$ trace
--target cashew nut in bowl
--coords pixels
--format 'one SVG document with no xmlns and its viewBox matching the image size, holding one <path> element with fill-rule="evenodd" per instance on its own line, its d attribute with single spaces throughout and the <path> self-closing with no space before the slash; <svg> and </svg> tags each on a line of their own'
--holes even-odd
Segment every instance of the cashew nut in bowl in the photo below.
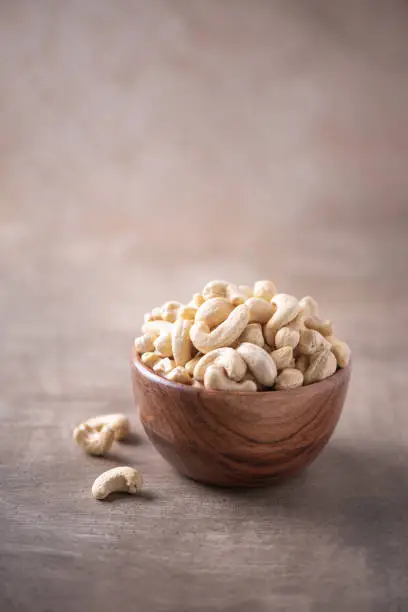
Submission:
<svg viewBox="0 0 408 612">
<path fill-rule="evenodd" d="M 251 380 L 246 380 L 242 382 L 236 382 L 229 379 L 223 367 L 211 365 L 205 370 L 204 383 L 205 388 L 213 390 L 243 391 L 257 391 L 257 384 Z"/>
<path fill-rule="evenodd" d="M 155 352 L 147 352 L 142 354 L 141 359 L 142 363 L 148 367 L 152 369 L 156 364 L 158 362 L 162 359 L 160 355 Z"/>
<path fill-rule="evenodd" d="M 140 492 L 143 486 L 143 478 L 141 472 L 134 468 L 126 466 L 116 467 L 106 471 L 96 478 L 92 487 L 92 495 L 95 499 L 102 500 L 108 497 L 111 493 L 118 492 L 125 492 L 131 494 L 136 494 Z"/>
<path fill-rule="evenodd" d="M 163 305 L 161 309 L 162 319 L 169 322 L 173 323 L 177 318 L 178 313 L 182 305 L 180 302 L 174 301 L 168 301 Z"/>
<path fill-rule="evenodd" d="M 299 370 L 292 368 L 286 368 L 280 372 L 276 379 L 275 384 L 275 390 L 287 390 L 297 388 L 302 386 L 303 382 L 303 374 Z"/>
<path fill-rule="evenodd" d="M 229 283 L 226 281 L 213 280 L 206 284 L 202 292 L 202 297 L 206 300 L 215 297 L 226 297 Z"/>
<path fill-rule="evenodd" d="M 286 346 L 290 346 L 294 349 L 298 345 L 300 338 L 300 333 L 295 329 L 291 329 L 285 326 L 281 328 L 276 332 L 275 337 L 275 345 L 277 349 Z"/>
<path fill-rule="evenodd" d="M 301 354 L 311 355 L 325 348 L 331 348 L 331 346 L 327 339 L 315 330 L 307 329 L 300 331 L 300 338 L 298 347 Z"/>
<path fill-rule="evenodd" d="M 227 288 L 227 297 L 231 304 L 235 305 L 239 305 L 244 303 L 248 299 L 248 295 L 247 291 L 233 284 L 229 284 Z"/>
<path fill-rule="evenodd" d="M 269 302 L 276 295 L 277 291 L 275 285 L 272 281 L 268 280 L 255 281 L 253 295 Z"/>
<path fill-rule="evenodd" d="M 319 318 L 315 316 L 305 318 L 304 323 L 306 328 L 315 330 L 322 334 L 325 337 L 333 335 L 332 323 L 328 320 L 324 321 Z"/>
<path fill-rule="evenodd" d="M 247 369 L 246 363 L 236 350 L 230 347 L 223 347 L 209 352 L 200 358 L 194 369 L 194 378 L 201 383 L 204 379 L 207 368 L 211 365 L 215 365 L 224 368 L 229 378 L 230 379 L 237 382 L 241 381 L 245 376 Z"/>
<path fill-rule="evenodd" d="M 293 348 L 289 346 L 285 346 L 275 350 L 270 353 L 270 355 L 274 361 L 278 371 L 283 369 L 292 367 L 292 362 L 294 361 L 293 356 Z"/>
<path fill-rule="evenodd" d="M 167 358 L 160 359 L 154 364 L 152 369 L 156 374 L 161 375 L 165 375 L 169 373 L 170 371 L 176 367 L 176 362 L 172 359 L 167 357 Z"/>
<path fill-rule="evenodd" d="M 156 320 L 161 320 L 162 318 L 161 311 L 161 307 L 154 307 L 151 312 L 144 315 L 144 323 Z"/>
<path fill-rule="evenodd" d="M 102 430 L 103 426 L 108 425 L 114 432 L 114 436 L 115 440 L 121 440 L 128 436 L 130 432 L 130 426 L 129 419 L 123 414 L 120 413 L 116 414 L 109 414 L 96 416 L 86 420 L 85 424 L 98 431 Z"/>
<path fill-rule="evenodd" d="M 155 320 L 146 322 L 142 326 L 142 332 L 145 334 L 150 334 L 156 337 L 165 332 L 170 331 L 172 327 L 172 323 L 168 321 L 160 320 Z"/>
<path fill-rule="evenodd" d="M 73 436 L 74 441 L 85 450 L 85 452 L 91 455 L 104 455 L 112 446 L 115 436 L 114 430 L 108 425 L 104 425 L 101 427 L 96 428 L 84 423 L 74 429 Z"/>
<path fill-rule="evenodd" d="M 193 323 L 191 320 L 183 319 L 179 319 L 173 324 L 172 335 L 172 348 L 175 364 L 179 366 L 184 366 L 192 357 L 192 343 L 190 337 L 190 333 Z"/>
<path fill-rule="evenodd" d="M 249 310 L 246 303 L 238 306 L 233 310 L 225 321 L 211 331 L 208 325 L 202 322 L 197 322 L 191 327 L 190 336 L 192 342 L 199 352 L 206 353 L 216 348 L 227 347 L 234 343 L 241 334 L 247 325 L 249 320 Z"/>
<path fill-rule="evenodd" d="M 190 301 L 189 305 L 198 308 L 203 304 L 205 300 L 201 293 L 195 293 L 192 298 L 191 303 Z"/>
<path fill-rule="evenodd" d="M 173 357 L 172 340 L 172 336 L 171 331 L 164 331 L 155 339 L 154 344 L 154 349 L 159 356 L 163 357 Z"/>
<path fill-rule="evenodd" d="M 136 351 L 140 354 L 154 350 L 154 340 L 155 336 L 151 334 L 147 333 L 139 337 L 135 338 L 134 344 Z"/>
<path fill-rule="evenodd" d="M 262 330 L 262 327 L 260 323 L 249 323 L 240 336 L 236 342 L 237 346 L 238 345 L 244 342 L 249 342 L 257 345 L 264 348 L 265 343 Z"/>
<path fill-rule="evenodd" d="M 181 366 L 177 366 L 172 369 L 169 373 L 165 374 L 165 378 L 170 381 L 182 384 L 190 385 L 194 382 L 192 378 L 187 371 L 185 367 Z"/>
<path fill-rule="evenodd" d="M 277 375 L 277 370 L 275 362 L 271 356 L 262 348 L 256 345 L 249 343 L 243 343 L 237 348 L 237 352 L 241 355 L 257 382 L 266 387 L 272 387 Z"/>
<path fill-rule="evenodd" d="M 181 307 L 178 312 L 178 317 L 181 318 L 195 321 L 196 312 L 197 314 L 198 308 L 194 305 L 187 305 Z"/>
<path fill-rule="evenodd" d="M 195 367 L 203 355 L 199 352 L 197 355 L 187 362 L 184 366 L 187 372 L 190 376 L 193 376 L 194 371 Z"/>
<path fill-rule="evenodd" d="M 266 324 L 264 328 L 264 333 L 265 339 L 268 344 L 273 345 L 275 335 L 277 330 L 292 321 L 300 312 L 300 305 L 298 301 L 295 297 L 288 294 L 276 294 L 271 301 L 272 305 L 275 305 L 276 309 L 270 320 Z"/>
<path fill-rule="evenodd" d="M 272 316 L 275 310 L 275 306 L 259 297 L 251 297 L 246 301 L 246 305 L 249 309 L 249 323 L 257 323 L 264 324 L 268 322 Z"/>
<path fill-rule="evenodd" d="M 305 354 L 300 354 L 297 358 L 295 363 L 295 367 L 304 374 L 306 371 L 309 365 L 309 356 Z"/>
<path fill-rule="evenodd" d="M 301 298 L 299 302 L 301 309 L 301 311 L 305 318 L 314 316 L 318 317 L 318 305 L 316 301 L 310 296 L 306 296 Z"/>
<path fill-rule="evenodd" d="M 210 298 L 201 305 L 197 311 L 195 318 L 195 322 L 204 322 L 211 329 L 217 326 L 221 323 L 226 320 L 230 313 L 234 310 L 234 306 L 225 298 Z"/>
<path fill-rule="evenodd" d="M 331 346 L 331 350 L 335 357 L 339 366 L 339 367 L 343 368 L 347 366 L 349 362 L 351 353 L 350 349 L 347 343 L 338 339 L 334 336 L 328 336 L 326 339 L 330 342 Z"/>
<path fill-rule="evenodd" d="M 304 384 L 306 385 L 323 380 L 336 372 L 337 364 L 335 356 L 329 349 L 325 349 L 313 355 L 310 359 L 310 363 L 304 375 Z"/>
</svg>

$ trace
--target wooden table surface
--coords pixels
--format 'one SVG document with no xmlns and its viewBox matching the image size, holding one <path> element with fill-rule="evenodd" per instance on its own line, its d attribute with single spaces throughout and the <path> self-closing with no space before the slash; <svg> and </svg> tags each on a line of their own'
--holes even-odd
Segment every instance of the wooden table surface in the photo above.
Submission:
<svg viewBox="0 0 408 612">
<path fill-rule="evenodd" d="M 18 0 L 0 3 L 0 325 L 0 612 L 103 612 L 112 610 L 150 612 L 247 612 L 403 611 L 408 609 L 408 416 L 407 401 L 408 119 L 408 8 L 405 2 L 266 2 L 109 1 L 58 2 Z M 146 310 L 168 299 L 186 299 L 209 279 L 218 277 L 244 282 L 273 277 L 281 291 L 313 295 L 353 349 L 354 371 L 345 410 L 330 445 L 307 472 L 283 486 L 240 492 L 204 487 L 179 477 L 153 450 L 140 427 L 131 394 L 128 359 L 132 339 Z M 84 418 L 106 411 L 122 411 L 131 416 L 136 436 L 104 459 L 86 457 L 71 443 L 72 428 Z M 92 480 L 103 470 L 122 463 L 136 464 L 144 471 L 148 493 L 142 498 L 124 497 L 100 504 L 89 497 Z"/>
</svg>

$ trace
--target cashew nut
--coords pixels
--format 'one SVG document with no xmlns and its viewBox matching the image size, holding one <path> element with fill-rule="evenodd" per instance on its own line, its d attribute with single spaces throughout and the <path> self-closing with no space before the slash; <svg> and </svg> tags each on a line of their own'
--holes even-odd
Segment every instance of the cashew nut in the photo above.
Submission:
<svg viewBox="0 0 408 612">
<path fill-rule="evenodd" d="M 285 390 L 297 388 L 302 386 L 303 382 L 303 374 L 299 370 L 292 368 L 283 369 L 277 377 L 275 383 L 275 390 Z"/>
<path fill-rule="evenodd" d="M 165 378 L 170 381 L 182 384 L 191 385 L 193 381 L 191 377 L 183 366 L 177 366 L 164 376 Z"/>
<path fill-rule="evenodd" d="M 325 338 L 330 342 L 331 346 L 331 350 L 335 357 L 339 366 L 339 367 L 343 368 L 347 366 L 350 359 L 351 351 L 347 343 L 338 339 L 332 335 Z"/>
<path fill-rule="evenodd" d="M 247 299 L 253 296 L 253 291 L 251 287 L 247 285 L 238 285 L 238 289 L 244 294 L 245 294 Z"/>
<path fill-rule="evenodd" d="M 156 320 L 160 320 L 162 319 L 161 312 L 161 307 L 154 307 L 150 313 L 145 313 L 144 317 L 144 321 L 145 323 Z"/>
<path fill-rule="evenodd" d="M 253 344 L 247 342 L 242 344 L 237 348 L 237 352 L 242 356 L 248 367 L 254 376 L 257 382 L 267 387 L 271 387 L 274 383 L 277 374 L 277 370 L 275 362 L 271 356 L 262 348 L 254 344 Z"/>
<path fill-rule="evenodd" d="M 264 332 L 265 339 L 268 344 L 273 345 L 275 333 L 280 328 L 286 325 L 298 315 L 301 307 L 297 299 L 293 296 L 286 294 L 277 294 L 272 298 L 271 303 L 276 306 L 276 310 L 270 319 L 265 325 Z"/>
<path fill-rule="evenodd" d="M 249 323 L 255 322 L 263 324 L 267 323 L 271 318 L 275 310 L 275 306 L 261 298 L 257 297 L 252 297 L 247 300 L 246 304 L 249 309 Z"/>
<path fill-rule="evenodd" d="M 304 384 L 306 385 L 323 380 L 335 373 L 337 366 L 336 358 L 330 349 L 325 349 L 313 355 L 310 359 L 310 363 L 304 375 Z"/>
<path fill-rule="evenodd" d="M 142 325 L 142 332 L 145 334 L 150 334 L 156 337 L 162 333 L 171 330 L 172 324 L 171 322 L 162 320 L 154 320 L 146 322 Z"/>
<path fill-rule="evenodd" d="M 310 296 L 306 296 L 301 298 L 299 302 L 301 309 L 301 311 L 306 318 L 313 316 L 318 316 L 318 305 L 316 301 Z"/>
<path fill-rule="evenodd" d="M 154 349 L 154 335 L 147 333 L 139 337 L 135 338 L 134 342 L 134 346 L 136 350 L 139 354 L 155 350 Z"/>
<path fill-rule="evenodd" d="M 205 301 L 203 296 L 199 293 L 195 293 L 193 296 L 191 301 L 189 305 L 194 306 L 197 308 L 199 308 L 204 302 Z"/>
<path fill-rule="evenodd" d="M 285 346 L 290 346 L 294 349 L 298 344 L 300 339 L 300 335 L 299 331 L 290 328 L 285 326 L 281 328 L 276 332 L 275 337 L 275 344 L 276 348 L 281 348 Z"/>
<path fill-rule="evenodd" d="M 191 320 L 183 319 L 179 319 L 173 324 L 172 335 L 172 349 L 176 366 L 177 365 L 184 366 L 192 357 L 192 345 L 190 337 L 190 333 L 193 323 Z"/>
<path fill-rule="evenodd" d="M 173 357 L 172 344 L 172 335 L 170 331 L 165 331 L 159 335 L 156 339 L 154 343 L 154 348 L 157 354 L 163 357 Z"/>
<path fill-rule="evenodd" d="M 241 381 L 246 373 L 247 367 L 244 359 L 240 356 L 236 350 L 230 347 L 222 347 L 211 351 L 200 358 L 194 369 L 194 378 L 200 382 L 204 380 L 206 370 L 211 365 L 215 365 L 219 367 L 223 367 L 228 375 L 229 379 L 236 381 Z"/>
<path fill-rule="evenodd" d="M 195 318 L 195 322 L 204 322 L 211 329 L 212 329 L 227 319 L 229 315 L 234 309 L 233 305 L 225 298 L 210 298 L 201 305 L 197 311 Z"/>
<path fill-rule="evenodd" d="M 227 347 L 234 343 L 242 333 L 249 321 L 249 310 L 246 303 L 238 306 L 233 310 L 225 321 L 211 331 L 208 325 L 203 322 L 197 322 L 191 327 L 190 336 L 192 341 L 197 350 L 203 353 L 207 353 L 214 349 L 222 347 Z"/>
<path fill-rule="evenodd" d="M 214 297 L 226 297 L 229 283 L 226 281 L 213 280 L 206 284 L 202 292 L 202 295 L 205 300 L 210 299 Z"/>
<path fill-rule="evenodd" d="M 309 365 L 309 356 L 305 354 L 302 354 L 297 357 L 295 364 L 295 367 L 304 374 L 306 371 Z"/>
<path fill-rule="evenodd" d="M 288 368 L 292 367 L 293 359 L 293 348 L 290 346 L 284 346 L 271 352 L 270 354 L 275 363 L 276 367 L 278 371 Z"/>
<path fill-rule="evenodd" d="M 331 348 L 331 346 L 324 336 L 321 335 L 318 331 L 309 329 L 305 329 L 300 331 L 300 338 L 298 348 L 301 354 L 311 355 L 325 348 Z"/>
<path fill-rule="evenodd" d="M 248 299 L 248 295 L 246 291 L 233 284 L 229 284 L 227 288 L 227 297 L 232 304 L 236 306 L 244 303 Z"/>
<path fill-rule="evenodd" d="M 175 368 L 176 365 L 174 360 L 167 357 L 168 358 L 159 359 L 153 366 L 153 370 L 156 374 L 165 376 L 164 375 L 168 374 L 171 370 Z"/>
<path fill-rule="evenodd" d="M 176 301 L 168 301 L 163 305 L 161 309 L 162 319 L 169 322 L 173 323 L 176 319 L 178 314 L 179 309 L 183 306 L 181 303 Z"/>
<path fill-rule="evenodd" d="M 194 320 L 198 309 L 196 306 L 188 305 L 181 307 L 178 312 L 178 317 L 181 318 L 189 320 Z"/>
<path fill-rule="evenodd" d="M 97 431 L 101 431 L 105 425 L 109 426 L 114 432 L 114 436 L 115 440 L 122 440 L 129 434 L 130 430 L 130 426 L 129 419 L 123 414 L 119 413 L 115 414 L 100 415 L 86 420 L 85 424 Z"/>
<path fill-rule="evenodd" d="M 194 371 L 195 367 L 203 355 L 199 352 L 198 354 L 186 363 L 184 367 L 189 375 L 193 376 Z"/>
<path fill-rule="evenodd" d="M 148 367 L 152 369 L 157 362 L 161 360 L 161 356 L 154 352 L 147 352 L 141 355 L 141 361 Z"/>
<path fill-rule="evenodd" d="M 126 492 L 130 494 L 136 494 L 143 488 L 143 478 L 141 472 L 134 468 L 126 466 L 116 467 L 106 471 L 96 478 L 92 487 L 92 495 L 95 499 L 102 500 L 109 496 L 111 493 L 118 492 Z"/>
<path fill-rule="evenodd" d="M 269 302 L 276 294 L 277 292 L 275 285 L 272 281 L 268 280 L 255 281 L 253 295 Z"/>
<path fill-rule="evenodd" d="M 264 348 L 265 343 L 262 330 L 262 327 L 260 323 L 249 323 L 240 336 L 237 341 L 237 345 L 238 345 L 244 342 L 249 342 L 257 345 Z"/>
<path fill-rule="evenodd" d="M 306 328 L 315 330 L 322 334 L 325 337 L 333 335 L 332 323 L 328 320 L 324 321 L 316 316 L 313 316 L 305 318 L 304 323 Z"/>
<path fill-rule="evenodd" d="M 218 390 L 241 391 L 256 391 L 257 387 L 256 383 L 251 380 L 247 380 L 242 382 L 236 382 L 228 378 L 224 368 L 215 365 L 211 365 L 205 370 L 204 381 L 204 385 L 207 389 Z"/>
<path fill-rule="evenodd" d="M 93 455 L 104 455 L 111 447 L 115 437 L 115 431 L 108 425 L 104 425 L 101 427 L 96 428 L 84 423 L 75 428 L 73 434 L 73 438 L 76 443 L 84 449 L 86 453 Z"/>
</svg>

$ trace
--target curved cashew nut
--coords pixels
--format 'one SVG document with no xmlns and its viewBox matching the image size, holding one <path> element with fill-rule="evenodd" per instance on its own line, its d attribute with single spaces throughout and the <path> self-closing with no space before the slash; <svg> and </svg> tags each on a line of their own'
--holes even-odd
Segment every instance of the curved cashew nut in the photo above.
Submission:
<svg viewBox="0 0 408 612">
<path fill-rule="evenodd" d="M 202 297 L 206 300 L 215 297 L 226 297 L 229 284 L 227 281 L 214 280 L 207 283 L 203 289 L 202 293 Z"/>
<path fill-rule="evenodd" d="M 201 293 L 194 293 L 192 299 L 188 305 L 198 308 L 205 302 L 204 298 Z"/>
<path fill-rule="evenodd" d="M 257 323 L 264 324 L 268 322 L 271 318 L 275 310 L 275 306 L 261 298 L 257 297 L 252 297 L 247 300 L 246 304 L 249 309 L 249 323 Z"/>
<path fill-rule="evenodd" d="M 277 293 L 276 286 L 272 281 L 268 280 L 255 281 L 253 295 L 269 302 Z"/>
<path fill-rule="evenodd" d="M 194 345 L 200 352 L 205 353 L 217 348 L 229 346 L 235 342 L 241 334 L 247 325 L 249 320 L 249 309 L 245 303 L 236 307 L 230 314 L 226 320 L 213 330 L 211 332 L 208 325 L 202 322 L 197 322 L 191 327 L 190 336 Z"/>
<path fill-rule="evenodd" d="M 330 342 L 331 346 L 331 350 L 335 357 L 339 366 L 339 367 L 343 368 L 347 366 L 349 362 L 351 354 L 350 348 L 346 342 L 342 341 L 332 335 L 325 338 Z"/>
<path fill-rule="evenodd" d="M 301 354 L 311 355 L 325 348 L 331 349 L 330 343 L 318 331 L 309 329 L 305 329 L 300 331 L 300 338 L 298 348 Z"/>
<path fill-rule="evenodd" d="M 260 347 L 264 347 L 265 343 L 262 330 L 262 327 L 260 323 L 249 323 L 240 336 L 237 341 L 237 345 L 245 342 L 249 342 L 256 345 Z"/>
<path fill-rule="evenodd" d="M 141 360 L 143 364 L 152 369 L 156 364 L 157 362 L 161 360 L 161 356 L 158 354 L 154 352 L 147 352 L 143 354 L 142 353 Z"/>
<path fill-rule="evenodd" d="M 156 337 L 165 332 L 171 330 L 172 324 L 171 322 L 162 320 L 154 320 L 146 322 L 142 325 L 142 332 L 145 334 L 150 334 Z"/>
<path fill-rule="evenodd" d="M 319 318 L 320 317 L 315 316 L 311 316 L 304 319 L 304 324 L 306 328 L 315 330 L 322 334 L 325 337 L 333 335 L 332 323 L 328 320 L 324 321 Z"/>
<path fill-rule="evenodd" d="M 298 345 L 300 338 L 300 333 L 295 329 L 291 329 L 285 326 L 281 328 L 276 332 L 275 337 L 275 345 L 277 349 L 287 346 L 294 348 Z"/>
<path fill-rule="evenodd" d="M 116 467 L 106 471 L 96 478 L 92 487 L 92 495 L 95 499 L 102 500 L 109 496 L 112 492 L 126 492 L 130 494 L 136 494 L 143 488 L 143 478 L 141 472 L 134 468 L 126 466 L 122 467 Z"/>
<path fill-rule="evenodd" d="M 161 311 L 161 307 L 154 307 L 150 313 L 145 313 L 144 317 L 144 321 L 145 323 L 156 320 L 161 320 L 162 318 Z"/>
<path fill-rule="evenodd" d="M 270 302 L 276 306 L 276 310 L 270 319 L 266 324 L 264 330 L 265 339 L 268 344 L 273 345 L 275 333 L 280 328 L 284 326 L 294 319 L 300 313 L 300 305 L 297 299 L 293 296 L 286 294 L 276 294 Z"/>
<path fill-rule="evenodd" d="M 333 353 L 328 349 L 324 349 L 311 357 L 309 365 L 304 375 L 304 384 L 306 385 L 320 381 L 334 374 L 337 368 L 337 362 Z"/>
<path fill-rule="evenodd" d="M 233 305 L 225 298 L 221 298 L 210 298 L 201 305 L 197 311 L 195 318 L 195 322 L 204 322 L 211 329 L 215 327 L 227 319 L 229 315 L 234 309 Z"/>
<path fill-rule="evenodd" d="M 299 302 L 301 309 L 301 311 L 306 318 L 309 317 L 314 316 L 318 317 L 318 305 L 316 301 L 310 296 L 306 296 L 301 298 Z"/>
<path fill-rule="evenodd" d="M 110 427 L 114 432 L 114 436 L 115 440 L 122 440 L 129 434 L 130 430 L 130 426 L 129 419 L 123 414 L 117 413 L 119 414 L 114 414 L 100 415 L 86 420 L 85 424 L 94 429 L 100 432 L 105 425 Z"/>
<path fill-rule="evenodd" d="M 204 385 L 207 389 L 216 390 L 243 391 L 257 391 L 257 384 L 251 380 L 247 380 L 242 382 L 236 382 L 228 378 L 224 368 L 215 365 L 211 365 L 205 370 L 204 381 Z"/>
<path fill-rule="evenodd" d="M 292 368 L 286 368 L 280 372 L 276 379 L 275 384 L 275 390 L 284 390 L 297 388 L 302 386 L 303 382 L 303 374 L 299 370 Z"/>
<path fill-rule="evenodd" d="M 257 381 L 262 385 L 269 387 L 273 386 L 277 374 L 277 370 L 275 362 L 271 356 L 262 348 L 256 345 L 249 343 L 243 343 L 237 348 L 237 352 L 241 355 Z"/>
<path fill-rule="evenodd" d="M 172 349 L 176 366 L 184 366 L 192 357 L 192 343 L 190 337 L 190 333 L 193 323 L 191 320 L 183 319 L 179 319 L 173 324 L 172 335 Z"/>
<path fill-rule="evenodd" d="M 181 366 L 177 366 L 167 374 L 166 373 L 165 378 L 170 381 L 182 384 L 191 385 L 193 382 L 192 377 L 188 373 L 185 367 Z"/>
<path fill-rule="evenodd" d="M 270 353 L 270 355 L 274 361 L 278 371 L 281 370 L 292 367 L 293 360 L 293 348 L 290 346 L 283 346 L 283 347 L 275 350 Z"/>
<path fill-rule="evenodd" d="M 140 354 L 147 352 L 154 351 L 154 340 L 155 336 L 149 333 L 146 333 L 139 337 L 135 338 L 134 343 L 135 350 Z"/>
<path fill-rule="evenodd" d="M 113 429 L 107 425 L 104 425 L 100 428 L 91 427 L 85 423 L 75 428 L 73 434 L 73 438 L 76 443 L 84 449 L 86 453 L 93 455 L 103 455 L 110 449 L 114 441 L 115 433 Z"/>
<path fill-rule="evenodd" d="M 172 342 L 172 335 L 170 331 L 165 331 L 159 335 L 154 342 L 154 350 L 162 357 L 173 357 Z"/>
<path fill-rule="evenodd" d="M 228 378 L 237 382 L 242 380 L 247 370 L 246 363 L 236 350 L 230 347 L 222 347 L 211 351 L 200 358 L 194 369 L 194 378 L 200 382 L 204 380 L 206 370 L 210 365 L 214 365 L 225 368 Z"/>
</svg>

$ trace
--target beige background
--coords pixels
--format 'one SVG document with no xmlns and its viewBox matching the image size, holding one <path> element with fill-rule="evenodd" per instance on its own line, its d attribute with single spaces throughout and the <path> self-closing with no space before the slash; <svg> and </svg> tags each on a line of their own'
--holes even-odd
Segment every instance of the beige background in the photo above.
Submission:
<svg viewBox="0 0 408 612">
<path fill-rule="evenodd" d="M 408 135 L 408 5 L 403 2 L 371 2 L 163 1 L 5 1 L 0 2 L 0 385 L 0 607 L 2 611 L 106 610 L 201 611 L 289 610 L 293 612 L 405 610 L 408 605 L 407 445 L 408 441 L 407 383 Z M 280 488 L 239 494 L 205 488 L 180 478 L 157 456 L 141 432 L 132 403 L 127 362 L 131 340 L 145 311 L 167 299 L 186 299 L 214 276 L 244 283 L 271 276 L 282 291 L 314 295 L 353 349 L 354 371 L 346 408 L 330 446 L 306 474 Z M 71 427 L 84 417 L 112 408 L 130 413 L 140 435 L 138 444 L 120 448 L 111 461 L 86 458 L 71 444 Z M 123 498 L 110 504 L 95 504 L 88 496 L 94 476 L 117 461 L 135 462 L 143 468 L 151 495 L 143 499 Z"/>
</svg>

